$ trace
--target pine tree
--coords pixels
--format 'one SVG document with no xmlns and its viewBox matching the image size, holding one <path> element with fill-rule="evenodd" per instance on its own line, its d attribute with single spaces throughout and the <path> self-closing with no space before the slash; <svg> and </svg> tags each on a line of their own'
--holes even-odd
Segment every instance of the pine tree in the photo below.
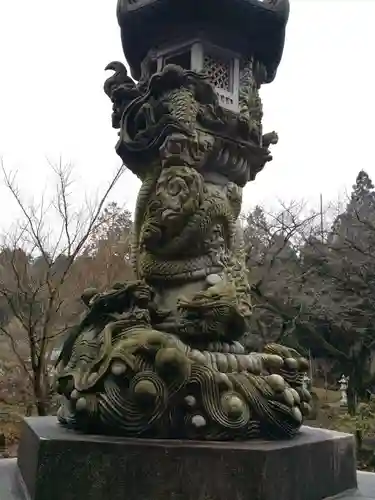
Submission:
<svg viewBox="0 0 375 500">
<path fill-rule="evenodd" d="M 356 179 L 356 183 L 352 187 L 353 190 L 351 195 L 351 199 L 348 206 L 348 209 L 353 208 L 358 208 L 366 204 L 370 204 L 373 208 L 375 205 L 375 201 L 374 186 L 368 174 L 362 169 L 358 174 Z"/>
<path fill-rule="evenodd" d="M 355 247 L 359 245 L 363 248 L 367 247 L 375 241 L 375 195 L 374 186 L 368 174 L 363 169 L 357 174 L 356 182 L 353 186 L 351 196 L 344 212 L 337 217 L 333 225 L 329 240 L 331 244 L 341 246 L 345 243 L 348 246 Z"/>
</svg>

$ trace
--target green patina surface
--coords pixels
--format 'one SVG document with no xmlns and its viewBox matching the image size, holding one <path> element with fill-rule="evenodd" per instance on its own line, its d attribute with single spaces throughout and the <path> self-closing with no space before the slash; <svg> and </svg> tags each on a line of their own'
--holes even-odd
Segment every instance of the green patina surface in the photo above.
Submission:
<svg viewBox="0 0 375 500">
<path fill-rule="evenodd" d="M 275 132 L 263 134 L 262 119 L 263 115 L 259 89 L 267 74 L 265 67 L 253 57 L 247 59 L 241 70 L 238 113 L 220 106 L 215 89 L 207 75 L 169 64 L 156 73 L 152 52 L 143 60 L 141 80 L 136 84 L 128 75 L 125 65 L 114 61 L 106 69 L 114 71 L 103 86 L 113 105 L 112 124 L 120 130 L 116 151 L 127 166 L 142 182 L 137 202 L 132 243 L 132 259 L 136 280 L 130 283 L 118 284 L 105 293 L 91 292 L 83 298 L 89 310 L 67 341 L 57 366 L 57 388 L 65 398 L 58 417 L 63 424 L 86 431 L 133 436 L 228 440 L 258 437 L 293 437 L 310 411 L 310 396 L 302 384 L 303 373 L 308 369 L 307 361 L 294 351 L 278 345 L 267 346 L 262 353 L 247 353 L 241 343 L 242 336 L 248 332 L 252 307 L 238 220 L 242 201 L 242 189 L 272 158 L 268 147 L 278 142 Z"/>
</svg>

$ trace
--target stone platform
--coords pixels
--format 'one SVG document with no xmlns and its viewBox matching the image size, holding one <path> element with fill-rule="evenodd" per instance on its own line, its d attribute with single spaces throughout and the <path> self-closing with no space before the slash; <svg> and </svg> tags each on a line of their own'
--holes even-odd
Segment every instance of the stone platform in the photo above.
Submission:
<svg viewBox="0 0 375 500">
<path fill-rule="evenodd" d="M 375 475 L 359 473 L 359 490 L 356 490 L 356 475 L 353 437 L 344 434 L 318 429 L 304 427 L 298 437 L 291 441 L 264 442 L 258 441 L 222 443 L 218 442 L 195 442 L 160 440 L 123 439 L 81 435 L 61 428 L 52 417 L 26 419 L 24 426 L 18 460 L 0 460 L 0 500 L 102 500 L 107 498 L 114 500 L 221 500 L 237 499 L 266 500 L 323 500 L 348 491 L 337 498 L 349 499 L 360 498 L 375 499 Z"/>
<path fill-rule="evenodd" d="M 0 500 L 27 500 L 30 498 L 21 493 L 14 479 L 17 472 L 17 463 L 16 459 L 8 459 L 4 460 L 0 460 Z M 375 500 L 375 473 L 358 472 L 358 489 L 348 491 L 335 497 L 331 497 L 327 500 Z M 126 495 L 124 495 L 124 499 L 126 500 Z"/>
</svg>

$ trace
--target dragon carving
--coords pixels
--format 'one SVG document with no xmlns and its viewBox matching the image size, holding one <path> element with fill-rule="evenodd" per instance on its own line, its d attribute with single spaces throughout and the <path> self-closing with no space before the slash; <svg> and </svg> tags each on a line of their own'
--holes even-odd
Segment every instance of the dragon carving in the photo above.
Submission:
<svg viewBox="0 0 375 500">
<path fill-rule="evenodd" d="M 128 75 L 125 66 L 115 61 L 108 66 L 114 73 L 106 82 L 104 88 L 113 105 L 112 125 L 120 130 L 116 150 L 124 162 L 142 181 L 137 203 L 132 241 L 132 261 L 136 278 L 133 282 L 117 285 L 105 293 L 93 292 L 82 298 L 88 306 L 87 314 L 72 332 L 64 347 L 57 365 L 57 386 L 65 401 L 59 411 L 59 421 L 80 430 L 134 436 L 227 440 L 257 437 L 290 437 L 295 435 L 309 409 L 310 394 L 302 387 L 302 377 L 309 364 L 297 352 L 278 345 L 268 345 L 261 353 L 246 353 L 240 339 L 248 332 L 252 308 L 238 217 L 241 209 L 242 189 L 271 158 L 268 146 L 277 142 L 277 135 L 262 133 L 262 108 L 258 91 L 263 70 L 251 60 L 243 70 L 240 110 L 237 114 L 221 108 L 214 90 L 206 76 L 172 65 L 165 66 L 162 71 L 150 75 L 146 60 L 141 79 L 137 85 Z"/>
</svg>

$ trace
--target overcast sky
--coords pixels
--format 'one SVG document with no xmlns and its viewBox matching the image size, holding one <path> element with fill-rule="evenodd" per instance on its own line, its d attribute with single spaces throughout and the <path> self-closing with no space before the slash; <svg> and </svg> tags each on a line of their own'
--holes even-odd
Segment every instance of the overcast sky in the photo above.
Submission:
<svg viewBox="0 0 375 500">
<path fill-rule="evenodd" d="M 90 193 L 102 188 L 120 162 L 114 151 L 117 135 L 111 127 L 111 104 L 102 89 L 106 76 L 103 68 L 112 60 L 123 60 L 119 30 L 116 18 L 116 0 L 0 0 L 0 151 L 7 169 L 17 170 L 21 187 L 30 195 L 38 196 L 48 182 L 46 157 L 56 161 L 61 154 L 63 159 L 74 163 L 76 180 Z M 276 80 L 262 89 L 265 114 L 265 131 L 277 130 L 281 142 L 273 149 L 274 159 L 245 191 L 245 206 L 260 202 L 271 205 L 279 198 L 286 200 L 304 198 L 317 205 L 321 192 L 325 200 L 335 198 L 353 183 L 358 171 L 363 167 L 375 179 L 375 160 L 373 154 L 375 103 L 375 72 L 373 68 L 375 43 L 375 0 L 291 0 L 291 12 L 284 55 Z M 111 197 L 133 210 L 139 182 L 128 172 L 121 180 Z M 0 223 L 12 213 L 6 194 L 0 188 Z"/>
</svg>

